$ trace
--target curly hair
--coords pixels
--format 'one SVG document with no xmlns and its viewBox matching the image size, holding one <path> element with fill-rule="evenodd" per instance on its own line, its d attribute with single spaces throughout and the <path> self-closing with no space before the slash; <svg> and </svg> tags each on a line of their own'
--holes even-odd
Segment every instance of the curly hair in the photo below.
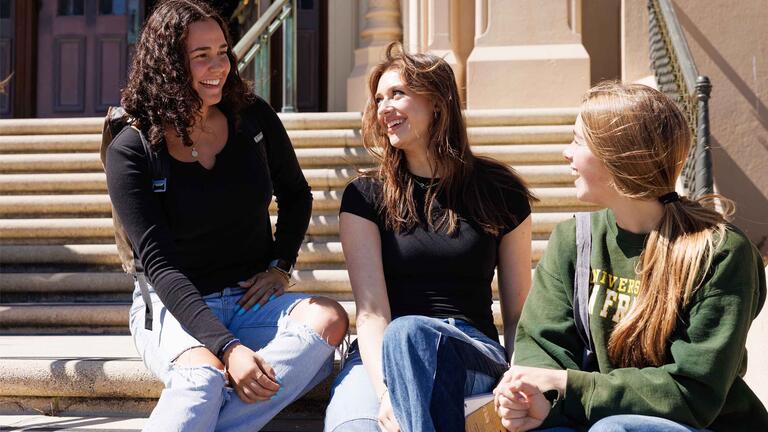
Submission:
<svg viewBox="0 0 768 432">
<path fill-rule="evenodd" d="M 193 87 L 186 48 L 186 38 L 191 24 L 211 19 L 218 23 L 226 39 L 230 71 L 225 82 L 221 101 L 218 105 L 221 109 L 237 117 L 237 113 L 253 101 L 255 96 L 248 84 L 241 79 L 237 69 L 237 59 L 232 50 L 232 44 L 227 25 L 218 13 L 202 0 L 164 0 L 156 7 L 142 29 L 136 48 L 129 74 L 127 86 L 122 92 L 121 105 L 134 118 L 138 127 L 143 131 L 156 152 L 165 146 L 164 134 L 166 126 L 172 126 L 185 146 L 193 145 L 188 131 L 194 126 L 197 114 L 202 106 L 202 101 Z"/>
</svg>

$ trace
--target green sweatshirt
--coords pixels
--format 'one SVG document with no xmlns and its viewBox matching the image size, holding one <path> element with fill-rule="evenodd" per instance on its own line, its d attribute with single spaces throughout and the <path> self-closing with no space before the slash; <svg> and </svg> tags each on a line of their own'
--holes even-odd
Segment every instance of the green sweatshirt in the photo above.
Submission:
<svg viewBox="0 0 768 432">
<path fill-rule="evenodd" d="M 560 223 L 552 233 L 546 253 L 537 266 L 533 287 L 525 303 L 516 336 L 514 364 L 519 365 L 568 370 L 565 400 L 557 405 L 546 419 L 545 426 L 567 425 L 585 427 L 605 417 L 618 414 L 635 414 L 662 417 L 698 428 L 707 428 L 714 431 L 768 431 L 768 412 L 743 380 L 747 362 L 745 343 L 750 325 L 766 299 L 766 284 L 763 263 L 757 250 L 741 232 L 729 225 L 725 240 L 716 255 L 704 283 L 681 314 L 678 326 L 670 338 L 668 363 L 660 367 L 634 368 L 614 368 L 608 358 L 607 343 L 613 327 L 631 308 L 638 292 L 643 289 L 634 268 L 647 238 L 618 228 L 612 211 L 604 210 L 592 214 L 592 244 L 589 313 L 599 372 L 580 372 L 579 367 L 583 348 L 575 328 L 572 307 L 576 255 L 575 234 L 575 219 Z"/>
</svg>

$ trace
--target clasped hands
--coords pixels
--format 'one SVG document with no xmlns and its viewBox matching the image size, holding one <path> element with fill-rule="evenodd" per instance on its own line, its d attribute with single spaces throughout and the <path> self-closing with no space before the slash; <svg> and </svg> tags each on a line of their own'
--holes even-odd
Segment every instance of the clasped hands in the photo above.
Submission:
<svg viewBox="0 0 768 432">
<path fill-rule="evenodd" d="M 568 373 L 564 370 L 556 370 L 519 366 L 512 366 L 504 375 L 494 391 L 494 400 L 495 408 L 502 421 L 502 426 L 511 432 L 523 432 L 539 427 L 550 412 L 551 405 L 542 392 L 553 389 L 559 390 L 560 394 L 564 393 Z"/>
<path fill-rule="evenodd" d="M 275 398 L 280 394 L 282 388 L 279 380 L 270 364 L 258 354 L 246 346 L 237 343 L 226 351 L 223 356 L 230 383 L 240 398 L 247 403 L 251 403 Z M 287 278 L 273 271 L 268 270 L 257 274 L 245 281 L 239 282 L 240 287 L 247 289 L 246 293 L 238 300 L 237 314 L 242 315 L 248 312 L 255 312 L 264 304 L 278 296 L 282 295 L 288 286 Z"/>
</svg>

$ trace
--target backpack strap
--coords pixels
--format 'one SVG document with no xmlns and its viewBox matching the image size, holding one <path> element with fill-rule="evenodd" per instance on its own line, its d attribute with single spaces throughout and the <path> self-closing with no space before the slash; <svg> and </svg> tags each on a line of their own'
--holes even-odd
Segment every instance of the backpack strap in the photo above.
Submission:
<svg viewBox="0 0 768 432">
<path fill-rule="evenodd" d="M 156 193 L 161 193 L 160 197 L 164 197 L 164 193 L 167 191 L 170 168 L 169 156 L 166 149 L 163 149 L 158 152 L 154 151 L 142 131 L 132 124 L 131 126 L 139 135 L 145 152 L 152 177 L 152 190 Z M 145 329 L 152 331 L 153 315 L 152 300 L 149 291 L 149 287 L 144 269 L 135 253 L 134 254 L 134 267 L 136 270 L 133 276 L 135 281 L 138 285 L 145 305 Z"/>
<path fill-rule="evenodd" d="M 576 216 L 576 241 L 577 251 L 574 284 L 573 309 L 574 319 L 578 334 L 584 346 L 581 362 L 582 370 L 587 371 L 594 370 L 595 360 L 594 345 L 589 325 L 589 290 L 591 255 L 591 214 L 586 212 L 578 212 Z"/>
<path fill-rule="evenodd" d="M 106 157 L 107 149 L 117 135 L 123 131 L 126 127 L 130 127 L 138 133 L 144 149 L 148 166 L 152 176 L 152 191 L 160 194 L 167 191 L 170 168 L 170 161 L 166 148 L 156 153 L 152 148 L 142 131 L 134 124 L 134 120 L 121 106 L 109 107 L 103 126 L 100 153 L 102 163 L 106 168 Z M 145 326 L 146 330 L 152 330 L 152 303 L 146 276 L 143 268 L 126 234 L 123 226 L 113 209 L 113 224 L 115 228 L 115 235 L 116 243 L 124 271 L 133 277 L 140 289 L 145 305 Z"/>
</svg>

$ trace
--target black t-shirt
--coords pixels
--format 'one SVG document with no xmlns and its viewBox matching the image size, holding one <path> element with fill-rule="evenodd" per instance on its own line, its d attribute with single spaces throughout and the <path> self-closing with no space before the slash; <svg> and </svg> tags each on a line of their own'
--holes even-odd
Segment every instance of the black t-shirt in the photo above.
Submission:
<svg viewBox="0 0 768 432">
<path fill-rule="evenodd" d="M 527 197 L 521 193 L 509 191 L 506 202 L 511 203 L 516 221 L 508 221 L 508 228 L 497 237 L 486 233 L 476 224 L 462 217 L 458 208 L 459 227 L 456 233 L 451 236 L 444 231 L 436 232 L 423 223 L 406 232 L 398 233 L 386 228 L 381 208 L 382 184 L 376 178 L 360 177 L 351 182 L 344 191 L 340 212 L 347 212 L 367 219 L 377 224 L 381 237 L 383 267 L 392 318 L 408 315 L 421 315 L 438 318 L 455 318 L 467 321 L 492 339 L 497 341 L 498 333 L 493 322 L 491 285 L 498 260 L 498 248 L 502 237 L 527 218 L 531 211 Z M 422 222 L 426 220 L 425 207 L 426 189 L 418 184 L 429 184 L 429 179 L 414 176 L 418 182 L 414 186 L 414 200 Z M 437 196 L 437 206 L 433 212 L 441 210 L 441 197 Z"/>
<path fill-rule="evenodd" d="M 241 113 L 240 128 L 236 130 L 232 116 L 228 115 L 229 136 L 212 169 L 208 170 L 197 162 L 185 163 L 171 157 L 166 193 L 152 192 L 152 176 L 138 132 L 128 127 L 118 134 L 108 148 L 106 171 L 110 198 L 149 280 L 163 303 L 187 330 L 215 354 L 233 337 L 202 300 L 202 296 L 220 291 L 265 270 L 272 259 L 278 258 L 294 262 L 306 231 L 311 213 L 312 194 L 300 168 L 288 136 L 278 117 L 266 102 L 260 99 Z M 273 238 L 268 207 L 274 194 L 278 199 L 278 224 Z"/>
</svg>

